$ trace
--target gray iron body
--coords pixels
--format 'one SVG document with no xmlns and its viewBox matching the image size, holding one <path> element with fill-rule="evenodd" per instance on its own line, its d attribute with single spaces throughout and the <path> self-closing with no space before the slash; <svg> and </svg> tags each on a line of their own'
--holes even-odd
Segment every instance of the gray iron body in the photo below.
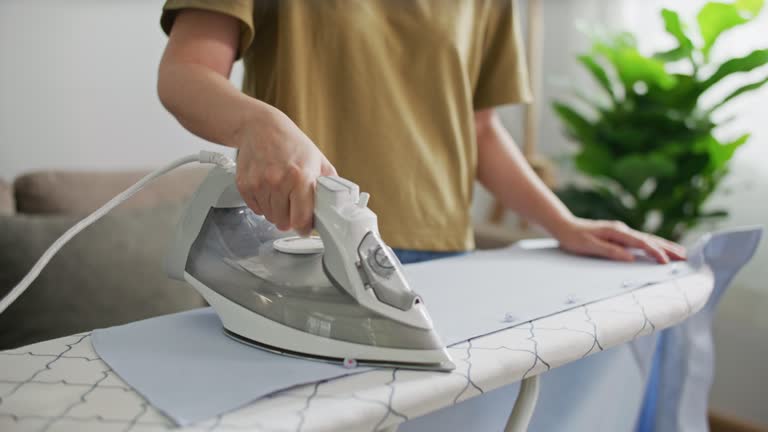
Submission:
<svg viewBox="0 0 768 432">
<path fill-rule="evenodd" d="M 200 292 L 221 318 L 227 334 L 241 341 L 285 354 L 335 361 L 342 361 L 420 369 L 451 370 L 454 366 L 448 353 L 436 332 L 422 299 L 411 290 L 403 274 L 400 262 L 380 238 L 375 214 L 367 207 L 367 194 L 361 194 L 357 185 L 340 177 L 321 177 L 316 184 L 315 225 L 325 249 L 321 253 L 291 254 L 279 251 L 272 245 L 276 240 L 297 235 L 291 232 L 281 232 L 264 218 L 252 212 L 243 201 L 236 187 L 234 169 L 214 167 L 191 199 L 180 221 L 166 263 L 169 277 L 187 282 Z"/>
</svg>

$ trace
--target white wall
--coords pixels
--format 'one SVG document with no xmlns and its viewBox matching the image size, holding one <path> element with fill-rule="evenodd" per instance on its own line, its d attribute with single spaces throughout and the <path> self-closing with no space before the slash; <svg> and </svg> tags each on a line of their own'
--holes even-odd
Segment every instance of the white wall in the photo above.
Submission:
<svg viewBox="0 0 768 432">
<path fill-rule="evenodd" d="M 109 1 L 3 0 L 0 4 L 0 178 L 11 179 L 19 173 L 40 169 L 116 169 L 153 167 L 200 148 L 204 143 L 180 127 L 159 103 L 155 89 L 157 67 L 166 39 L 158 25 L 162 0 Z"/>
</svg>

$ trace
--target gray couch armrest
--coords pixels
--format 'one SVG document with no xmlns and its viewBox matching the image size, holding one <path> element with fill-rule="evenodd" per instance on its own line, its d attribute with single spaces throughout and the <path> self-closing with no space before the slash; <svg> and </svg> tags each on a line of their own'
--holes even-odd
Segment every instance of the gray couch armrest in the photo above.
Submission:
<svg viewBox="0 0 768 432">
<path fill-rule="evenodd" d="M 109 172 L 69 171 L 39 171 L 21 175 L 14 181 L 14 193 L 18 213 L 37 214 L 89 214 L 112 198 L 132 185 L 149 172 L 141 171 Z M 196 167 L 176 170 L 157 179 L 120 206 L 117 209 L 136 209 L 183 202 L 195 191 L 207 173 L 209 167 Z"/>
<path fill-rule="evenodd" d="M 12 188 L 10 184 L 0 178 L 0 215 L 10 215 L 15 213 L 15 202 Z"/>
<path fill-rule="evenodd" d="M 203 306 L 204 302 L 193 288 L 184 283 L 170 279 L 166 276 L 163 265 L 168 243 L 180 214 L 180 205 L 111 213 L 75 237 L 58 252 L 25 293 L 0 316 L 0 350 L 99 328 L 117 325 L 150 317 Z M 54 240 L 81 217 L 77 216 L 26 215 L 18 214 L 11 216 L 0 216 L 0 296 L 4 296 L 27 272 Z"/>
</svg>

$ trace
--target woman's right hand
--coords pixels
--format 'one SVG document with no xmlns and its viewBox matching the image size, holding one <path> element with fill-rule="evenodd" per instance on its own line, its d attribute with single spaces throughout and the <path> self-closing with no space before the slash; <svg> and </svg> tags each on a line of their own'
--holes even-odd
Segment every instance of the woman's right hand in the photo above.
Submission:
<svg viewBox="0 0 768 432">
<path fill-rule="evenodd" d="M 256 213 L 264 216 L 279 229 L 284 231 L 292 229 L 305 236 L 312 231 L 316 181 L 319 176 L 336 175 L 336 170 L 315 145 L 288 116 L 276 109 L 271 107 L 266 110 L 260 110 L 259 114 L 244 122 L 235 135 L 233 145 L 238 148 L 236 181 L 239 192 L 250 208 Z"/>
</svg>

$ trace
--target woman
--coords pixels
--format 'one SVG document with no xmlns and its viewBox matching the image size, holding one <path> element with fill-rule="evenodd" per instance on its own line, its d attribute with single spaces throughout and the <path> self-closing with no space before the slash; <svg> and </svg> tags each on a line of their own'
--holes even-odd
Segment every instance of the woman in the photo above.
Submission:
<svg viewBox="0 0 768 432">
<path fill-rule="evenodd" d="M 247 205 L 283 230 L 294 229 L 305 235 L 311 230 L 315 182 L 318 176 L 339 174 L 355 182 L 372 195 L 370 207 L 377 213 L 382 237 L 407 262 L 464 252 L 473 248 L 470 213 L 473 185 L 476 178 L 507 207 L 547 229 L 565 251 L 628 261 L 634 259 L 627 247 L 640 248 L 660 263 L 685 257 L 683 247 L 651 235 L 640 233 L 614 221 L 594 221 L 576 218 L 533 173 L 493 110 L 500 105 L 525 102 L 530 98 L 514 0 L 439 1 L 435 0 L 302 1 L 232 0 L 167 0 L 160 23 L 170 37 L 159 70 L 158 90 L 162 103 L 188 130 L 210 141 L 238 149 L 237 185 Z M 242 56 L 246 68 L 242 93 L 228 81 L 233 62 Z"/>
</svg>

